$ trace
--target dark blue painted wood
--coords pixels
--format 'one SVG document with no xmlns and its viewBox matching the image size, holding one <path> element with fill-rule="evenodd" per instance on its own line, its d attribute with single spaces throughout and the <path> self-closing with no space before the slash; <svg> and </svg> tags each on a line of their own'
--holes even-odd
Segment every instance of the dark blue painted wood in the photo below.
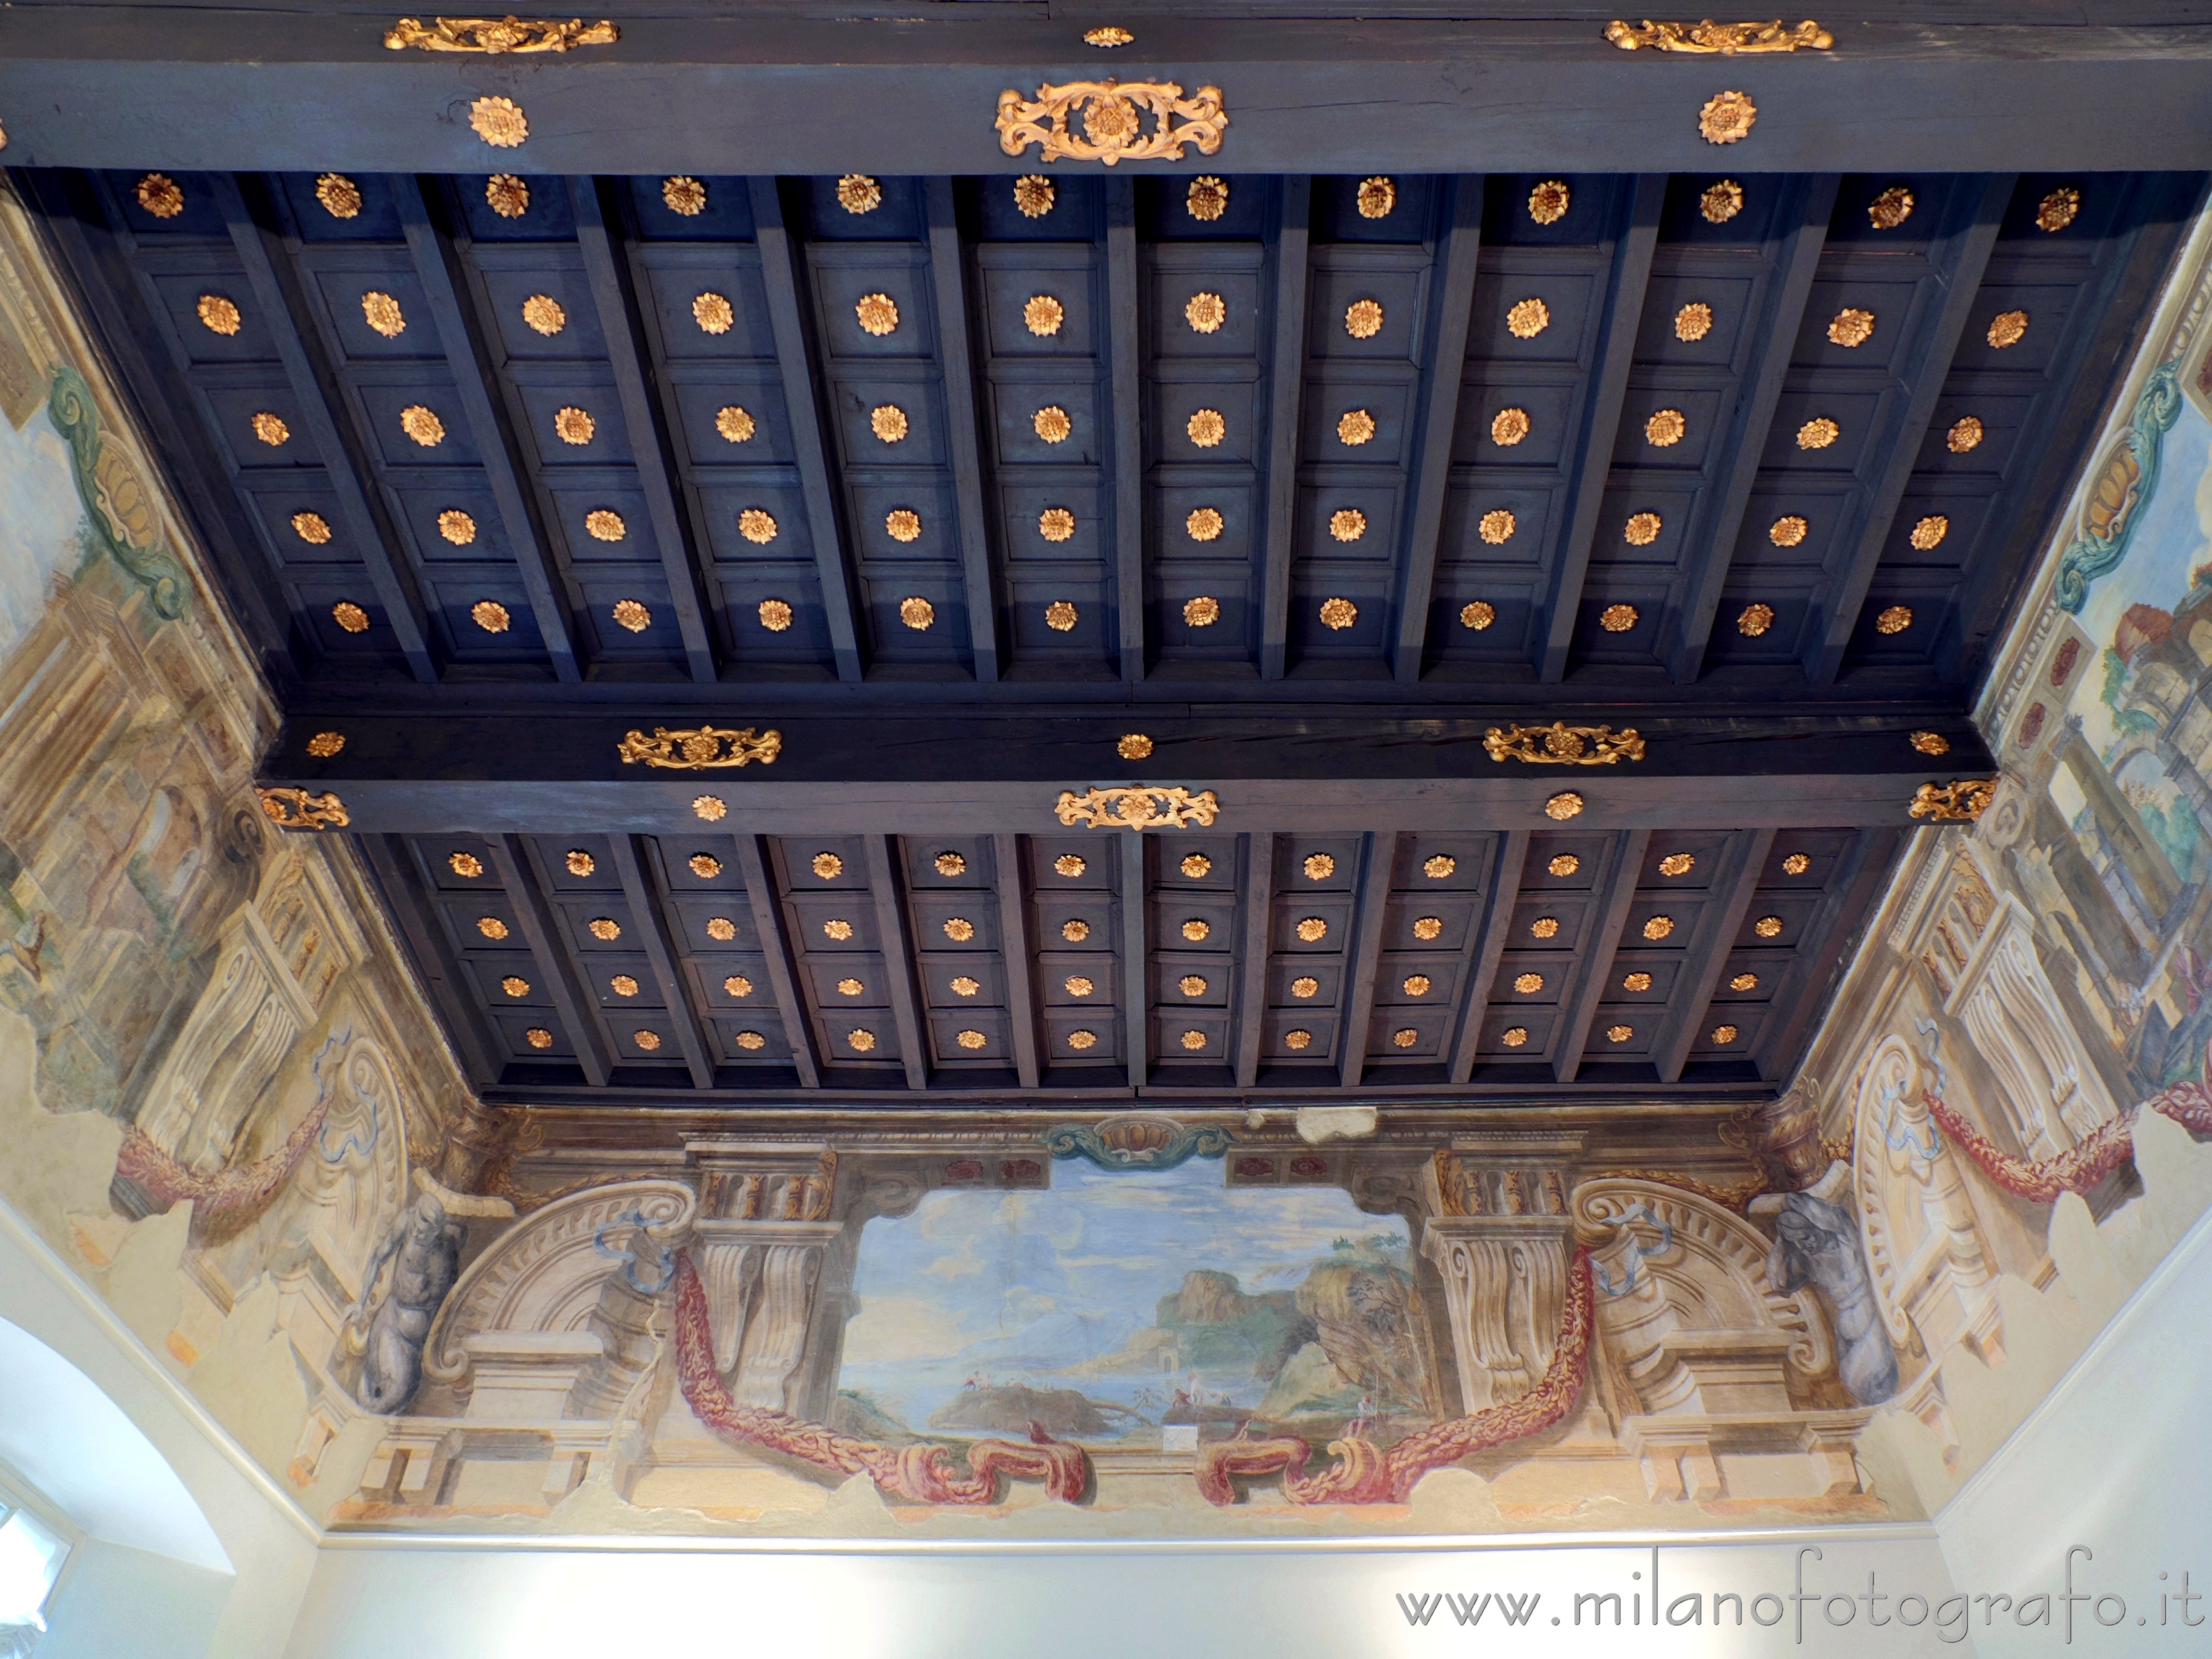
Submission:
<svg viewBox="0 0 2212 1659">
<path fill-rule="evenodd" d="M 667 1016 L 695 1086 L 702 1089 L 714 1086 L 714 1062 L 678 963 L 679 948 L 670 934 L 660 896 L 642 866 L 637 837 L 617 836 L 609 838 L 612 858 L 636 933 L 646 953 Z"/>
<path fill-rule="evenodd" d="M 1118 176 L 1105 185 L 1107 305 L 1107 327 L 1112 416 L 1109 471 L 1113 484 L 1114 562 L 1119 674 L 1125 682 L 1142 680 L 1146 671 L 1144 599 L 1144 491 L 1146 466 L 1139 366 L 1141 350 L 1133 179 Z"/>
<path fill-rule="evenodd" d="M 757 939 L 763 945 L 772 993 L 801 1088 L 811 1091 L 821 1087 L 821 1067 L 812 1023 L 799 994 L 790 941 L 783 921 L 782 910 L 758 835 L 740 832 L 735 838 L 739 866 Z"/>
<path fill-rule="evenodd" d="M 471 991 L 467 976 L 450 949 L 442 931 L 431 923 L 432 900 L 404 837 L 362 835 L 355 840 L 370 865 L 388 911 L 398 924 L 416 973 L 422 977 L 430 1006 L 459 1054 L 473 1084 L 480 1088 L 497 1082 L 503 1067 L 502 1050 Z"/>
<path fill-rule="evenodd" d="M 524 838 L 516 835 L 486 836 L 491 866 L 514 913 L 516 922 L 554 1004 L 563 1033 L 573 1048 L 592 1089 L 608 1087 L 612 1064 L 609 1036 L 597 1009 L 596 999 L 581 980 L 539 884 Z"/>
<path fill-rule="evenodd" d="M 1262 553 L 1259 562 L 1258 656 L 1261 675 L 1265 681 L 1282 679 L 1286 667 L 1291 571 L 1295 535 L 1296 475 L 1300 401 L 1304 388 L 1311 181 L 1308 175 L 1291 174 L 1280 180 L 1279 215 L 1273 245 L 1272 345 L 1268 361 L 1267 465 L 1263 478 Z"/>
<path fill-rule="evenodd" d="M 1450 1054 L 1449 1076 L 1454 1085 L 1467 1084 L 1476 1061 L 1485 1019 L 1521 885 L 1528 850 L 1530 831 L 1522 828 L 1504 832 L 1500 840 L 1479 927 L 1470 933 L 1468 961 Z"/>
<path fill-rule="evenodd" d="M 1145 836 L 1126 831 L 1120 836 L 1118 889 L 1121 922 L 1121 1020 L 1128 1087 L 1141 1091 L 1149 1078 L 1150 1009 L 1148 921 L 1150 900 Z"/>
<path fill-rule="evenodd" d="M 826 623 L 840 680 L 852 682 L 862 678 L 863 662 L 854 592 L 844 546 L 847 539 L 830 477 L 823 419 L 800 295 L 797 246 L 786 223 L 776 179 L 756 177 L 749 180 L 752 211 L 793 442 L 802 486 Z"/>
<path fill-rule="evenodd" d="M 1788 213 L 1794 221 L 1786 234 L 1777 279 L 1770 284 L 1758 328 L 1761 343 L 1722 452 L 1727 459 L 1720 488 L 1709 495 L 1690 531 L 1691 564 L 1681 601 L 1665 621 L 1659 653 L 1675 684 L 1692 684 L 1698 678 L 1768 437 L 1835 207 L 1838 179 L 1829 173 L 1794 181 Z"/>
<path fill-rule="evenodd" d="M 906 1080 L 909 1089 L 921 1090 L 928 1087 L 931 1056 L 916 989 L 913 942 L 887 837 L 872 835 L 866 838 L 866 857 L 869 884 L 889 981 L 890 1008 L 898 1038 Z"/>
<path fill-rule="evenodd" d="M 325 462 L 325 477 L 336 496 L 346 532 L 360 549 L 380 605 L 417 681 L 436 682 L 439 670 L 428 642 L 421 597 L 404 567 L 392 554 L 398 538 L 363 481 L 374 475 L 366 453 L 343 416 L 336 374 L 310 331 L 300 324 L 306 306 L 279 235 L 256 220 L 236 179 L 220 174 L 213 181 L 219 208 L 255 295 L 270 323 L 271 336 L 306 426 Z"/>
<path fill-rule="evenodd" d="M 1729 946 L 1738 936 L 1775 843 L 1776 831 L 1771 828 L 1741 832 L 1731 838 L 1726 863 L 1711 885 L 1712 898 L 1702 908 L 1696 933 L 1686 946 L 1685 965 L 1677 978 L 1665 1029 L 1651 1051 L 1660 1080 L 1669 1084 L 1679 1080 L 1693 1041 L 1708 1019 L 1717 1019 L 1719 1012 L 1711 1006 L 1714 990 L 1728 965 Z"/>
<path fill-rule="evenodd" d="M 1553 683 L 1563 678 L 1617 435 L 1668 182 L 1663 175 L 1639 174 L 1629 204 L 1627 226 L 1615 245 L 1604 333 L 1570 470 L 1576 484 L 1553 562 L 1550 587 L 1541 613 L 1536 661 L 1540 678 Z"/>
<path fill-rule="evenodd" d="M 1552 1060 L 1553 1079 L 1562 1085 L 1573 1083 L 1582 1066 L 1590 1030 L 1607 988 L 1624 924 L 1632 902 L 1652 832 L 1634 828 L 1614 836 L 1609 853 L 1611 861 L 1600 900 L 1593 912 L 1594 924 L 1586 946 L 1575 967 L 1575 984 L 1562 1006 Z"/>
<path fill-rule="evenodd" d="M 1399 837 L 1393 834 L 1370 834 L 1363 838 L 1362 856 L 1364 863 L 1358 890 L 1357 930 L 1345 961 L 1350 985 L 1339 1034 L 1339 1072 L 1341 1085 L 1349 1090 L 1359 1086 L 1367 1058 L 1370 1027 L 1376 1002 L 1376 970 Z"/>
<path fill-rule="evenodd" d="M 1431 289 L 1431 314 L 1424 335 L 1431 343 L 1422 369 L 1420 419 L 1414 440 L 1415 459 L 1400 578 L 1394 670 L 1398 681 L 1414 681 L 1420 674 L 1463 374 L 1485 203 L 1481 178 L 1466 175 L 1446 183 L 1442 243 Z"/>
<path fill-rule="evenodd" d="M 1817 685 L 1835 679 L 1882 554 L 1954 354 L 1978 307 L 1981 276 L 1991 255 L 2016 177 L 2009 173 L 1990 174 L 1978 191 L 1966 190 L 1934 255 L 1942 274 L 1942 301 L 1925 319 L 1923 334 L 1917 342 L 1910 398 L 1895 410 L 1881 441 L 1881 465 L 1867 484 L 1859 536 L 1812 615 L 1804 665 L 1807 678 Z"/>
<path fill-rule="evenodd" d="M 635 456 L 691 677 L 695 681 L 714 682 L 720 674 L 711 641 L 697 562 L 699 541 L 677 501 L 674 483 L 678 475 L 673 437 L 667 425 L 627 266 L 617 241 L 619 216 L 608 212 L 601 193 L 615 187 L 612 181 L 573 177 L 568 183 L 578 239 Z"/>
<path fill-rule="evenodd" d="M 970 313 L 952 179 L 940 177 L 928 179 L 924 185 L 933 284 L 960 549 L 975 679 L 988 684 L 1000 678 L 1001 656 L 997 635 L 998 603 L 990 555 L 990 520 L 984 506 L 976 363 L 969 337 Z"/>
<path fill-rule="evenodd" d="M 455 390 L 492 491 L 525 592 L 557 679 L 572 684 L 583 678 L 571 632 L 567 585 L 555 565 L 518 438 L 501 402 L 492 394 L 498 371 L 490 341 L 469 302 L 459 259 L 446 231 L 433 221 L 421 182 L 411 177 L 391 179 L 404 233 L 452 372 Z"/>
</svg>

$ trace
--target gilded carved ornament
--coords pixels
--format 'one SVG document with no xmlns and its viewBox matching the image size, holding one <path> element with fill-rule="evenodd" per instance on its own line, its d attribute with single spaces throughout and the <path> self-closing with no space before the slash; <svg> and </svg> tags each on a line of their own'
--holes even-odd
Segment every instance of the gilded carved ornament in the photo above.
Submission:
<svg viewBox="0 0 2212 1659">
<path fill-rule="evenodd" d="M 562 52 L 580 46 L 613 44 L 620 38 L 615 23 L 605 18 L 586 26 L 581 20 L 524 20 L 510 15 L 503 18 L 435 18 L 427 28 L 419 19 L 402 17 L 383 38 L 386 49 L 489 54 Z"/>
<path fill-rule="evenodd" d="M 1778 20 L 1723 24 L 1707 19 L 1695 22 L 1614 20 L 1607 24 L 1604 38 L 1620 49 L 1629 51 L 1649 48 L 1665 52 L 1722 56 L 1794 52 L 1801 49 L 1826 51 L 1833 48 L 1834 36 L 1810 19 L 1788 28 Z"/>
<path fill-rule="evenodd" d="M 772 763 L 780 753 L 782 740 L 780 731 L 757 732 L 755 728 L 720 729 L 711 727 L 674 731 L 657 726 L 650 738 L 635 729 L 626 733 L 618 745 L 618 754 L 625 765 L 641 761 L 655 769 L 694 770 L 738 767 L 757 761 L 763 764 Z"/>
<path fill-rule="evenodd" d="M 267 787 L 256 789 L 264 814 L 280 829 L 316 830 L 346 828 L 350 823 L 349 815 L 339 797 L 335 793 L 317 793 L 296 787 Z"/>
<path fill-rule="evenodd" d="M 1160 827 L 1211 827 L 1219 811 L 1219 802 L 1211 789 L 1194 794 L 1182 787 L 1137 787 L 1093 788 L 1080 795 L 1063 790 L 1054 807 L 1062 825 L 1095 828 L 1125 828 L 1135 831 Z"/>
<path fill-rule="evenodd" d="M 1525 763 L 1590 765 L 1615 763 L 1624 757 L 1638 762 L 1644 757 L 1645 742 L 1632 726 L 1616 732 L 1609 726 L 1570 726 L 1562 721 L 1548 726 L 1491 728 L 1484 738 L 1484 748 L 1493 761 L 1518 760 Z"/>
<path fill-rule="evenodd" d="M 1992 779 L 1955 780 L 1945 786 L 1925 782 L 1917 787 L 1907 810 L 1912 818 L 1927 818 L 1932 823 L 1978 820 L 1991 801 L 1997 780 Z"/>
<path fill-rule="evenodd" d="M 1035 100 L 1025 100 L 1012 88 L 1000 94 L 995 124 L 1003 153 L 1018 157 L 1035 142 L 1047 162 L 1064 157 L 1115 165 L 1121 160 L 1182 159 L 1186 144 L 1195 144 L 1201 155 L 1218 153 L 1228 120 L 1218 87 L 1205 86 L 1187 100 L 1181 85 L 1172 82 L 1120 82 L 1110 79 L 1040 86 Z M 1153 120 L 1151 132 L 1144 129 L 1147 113 Z"/>
</svg>

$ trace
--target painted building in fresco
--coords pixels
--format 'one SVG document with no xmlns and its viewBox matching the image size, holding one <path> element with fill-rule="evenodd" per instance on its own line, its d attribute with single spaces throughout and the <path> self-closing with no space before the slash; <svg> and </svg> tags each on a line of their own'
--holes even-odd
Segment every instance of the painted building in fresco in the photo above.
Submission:
<svg viewBox="0 0 2212 1659">
<path fill-rule="evenodd" d="M 1921 831 L 1868 932 L 1796 1091 L 1769 1115 L 1678 1108 L 1662 1129 L 1505 1111 L 1144 1115 L 1072 1127 L 1031 1115 L 709 1137 L 611 1176 L 537 1157 L 527 1113 L 494 1121 L 471 1101 L 346 845 L 274 832 L 249 787 L 273 711 L 97 362 L 70 324 L 10 198 L 0 197 L 0 1192 L 276 1474 L 329 1521 L 352 1525 L 854 1534 L 1403 1533 L 1869 1521 L 1924 1515 L 1981 1463 L 2212 1198 L 2212 1152 L 2156 1100 L 2187 1102 L 2212 1047 L 2212 275 L 2200 226 L 1982 704 L 2004 777 L 1978 823 Z M 1993 1176 L 2126 1144 L 2085 1191 L 2032 1198 Z"/>
</svg>

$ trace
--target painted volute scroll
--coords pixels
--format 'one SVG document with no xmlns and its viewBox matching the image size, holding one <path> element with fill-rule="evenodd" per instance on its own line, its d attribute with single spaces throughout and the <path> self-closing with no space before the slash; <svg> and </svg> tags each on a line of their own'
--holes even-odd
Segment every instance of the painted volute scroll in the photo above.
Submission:
<svg viewBox="0 0 2212 1659">
<path fill-rule="evenodd" d="M 356 20 L 380 73 L 449 76 L 439 161 L 215 171 L 34 159 L 0 180 L 0 1197 L 319 1524 L 368 1531 L 836 1539 L 1219 1539 L 1842 1527 L 1929 1517 L 1975 1472 L 2212 1201 L 2212 242 L 2196 173 L 1808 170 L 1791 88 L 1856 71 L 1844 24 L 1583 20 L 1577 70 L 1650 87 L 1680 151 L 1644 171 L 1280 170 L 1282 86 L 1146 58 L 1150 14 L 1056 29 L 1057 53 L 959 83 L 968 172 L 872 173 L 865 150 L 774 176 L 566 161 L 565 80 L 649 63 L 645 23 L 506 17 Z"/>
</svg>

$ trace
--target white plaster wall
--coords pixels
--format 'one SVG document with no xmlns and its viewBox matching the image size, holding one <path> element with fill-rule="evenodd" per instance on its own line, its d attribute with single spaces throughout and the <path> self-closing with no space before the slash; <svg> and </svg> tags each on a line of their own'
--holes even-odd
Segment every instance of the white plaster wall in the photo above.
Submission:
<svg viewBox="0 0 2212 1659">
<path fill-rule="evenodd" d="M 191 1565 L 167 1557 L 96 1539 L 81 1543 L 60 1589 L 48 1608 L 48 1632 L 35 1650 L 35 1659 L 199 1659 L 211 1652 L 210 1643 L 234 1583 L 230 1575 Z"/>
<path fill-rule="evenodd" d="M 2086 1545 L 2094 1556 L 2074 1561 L 2076 1588 L 2125 1597 L 2124 1611 L 2108 1602 L 2102 1610 L 2118 1622 L 2100 1629 L 2093 1605 L 2078 1606 L 2070 1650 L 2062 1625 L 2021 1627 L 1999 1611 L 1986 1628 L 1977 1613 L 1975 1642 L 1987 1659 L 2081 1650 L 2201 1658 L 2212 1649 L 2212 1216 L 2190 1231 L 2033 1414 L 1937 1517 L 1943 1553 L 1961 1583 L 2001 1587 L 2008 1578 L 2056 1588 L 2062 1583 L 2069 1547 Z M 2182 1605 L 2160 1597 L 2179 1592 L 2185 1571 L 2190 1589 L 2207 1596 L 2185 1611 L 2203 1623 L 2185 1626 Z"/>
<path fill-rule="evenodd" d="M 315 1559 L 315 1532 L 304 1514 L 240 1451 L 167 1369 L 4 1203 L 0 1203 L 0 1316 L 43 1341 L 87 1375 L 136 1424 L 167 1462 L 210 1523 L 236 1573 L 221 1598 L 212 1642 L 203 1650 L 222 1659 L 275 1659 L 282 1653 Z M 149 1573 L 135 1581 L 111 1562 L 128 1587 L 130 1624 L 157 1634 L 164 1622 L 204 1621 L 206 1587 L 200 1577 Z M 61 1650 L 108 1659 L 167 1659 L 174 1645 L 135 1650 L 97 1644 Z M 75 1596 L 72 1583 L 64 1583 L 64 1600 Z"/>
<path fill-rule="evenodd" d="M 1931 1612 L 1949 1588 L 1931 1528 L 1884 1527 L 1819 1537 L 1820 1559 L 1805 1560 L 1808 1588 L 1844 1596 L 1865 1591 L 1869 1571 L 1889 1595 L 1917 1590 L 1931 1602 L 1930 1620 L 1914 1632 L 1890 1625 L 1869 1638 L 1862 1603 L 1841 1629 L 1826 1623 L 1819 1598 L 1807 1605 L 1802 1644 L 1790 1601 L 1761 1604 L 1771 1626 L 1652 1628 L 1648 1592 L 1655 1561 L 1649 1546 L 1552 1542 L 1525 1547 L 991 1547 L 805 1553 L 472 1547 L 455 1542 L 325 1549 L 288 1653 L 298 1659 L 595 1659 L 606 1654 L 793 1654 L 850 1659 L 1132 1659 L 1132 1656 L 1267 1656 L 1268 1659 L 1462 1659 L 1473 1651 L 1762 1658 L 1787 1652 L 1832 1659 L 1972 1652 L 1935 1634 Z M 1715 1591 L 1789 1596 L 1802 1540 L 1666 1542 L 1656 1560 L 1664 1606 L 1695 1593 L 1705 1613 Z M 1490 1610 L 1471 1628 L 1438 1605 L 1425 1626 L 1408 1625 L 1398 1596 L 1535 1592 L 1534 1617 L 1516 1629 Z M 1574 1625 L 1576 1592 L 1645 1595 L 1640 1622 Z"/>
</svg>

